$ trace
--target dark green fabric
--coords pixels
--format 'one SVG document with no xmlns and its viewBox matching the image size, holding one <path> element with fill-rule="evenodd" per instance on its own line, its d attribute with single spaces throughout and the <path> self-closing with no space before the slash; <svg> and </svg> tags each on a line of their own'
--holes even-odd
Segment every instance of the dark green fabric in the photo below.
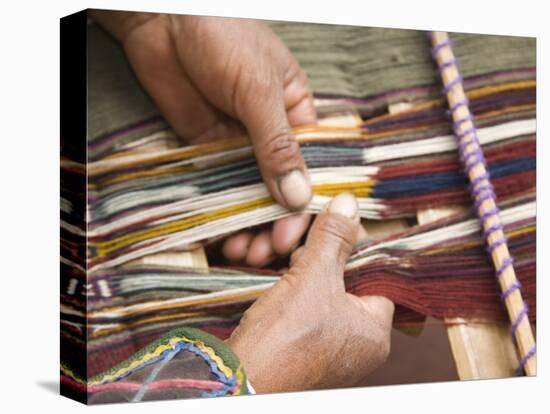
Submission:
<svg viewBox="0 0 550 414">
<path fill-rule="evenodd" d="M 117 42 L 105 33 L 101 28 L 91 23 L 88 27 L 88 139 L 92 140 L 125 127 L 159 115 L 157 110 L 149 97 L 141 87 L 126 59 L 124 52 Z M 160 125 L 153 125 L 148 133 L 160 129 Z M 134 136 L 130 134 L 125 141 L 131 141 Z M 139 131 L 139 136 L 143 136 L 145 131 Z"/>
<path fill-rule="evenodd" d="M 433 84 L 438 78 L 435 69 L 426 32 L 411 30 L 376 28 L 319 24 L 306 24 L 279 22 L 269 22 L 272 28 L 291 50 L 307 73 L 313 90 L 317 94 L 340 95 L 354 97 L 364 97 L 378 94 L 392 90 Z M 461 74 L 465 78 L 491 72 L 535 66 L 535 38 L 449 33 L 454 42 L 453 48 L 459 61 Z"/>
</svg>

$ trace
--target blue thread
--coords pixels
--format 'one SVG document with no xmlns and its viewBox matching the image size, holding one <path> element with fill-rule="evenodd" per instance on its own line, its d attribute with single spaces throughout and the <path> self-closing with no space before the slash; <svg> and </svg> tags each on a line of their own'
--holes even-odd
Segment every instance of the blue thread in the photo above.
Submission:
<svg viewBox="0 0 550 414">
<path fill-rule="evenodd" d="M 520 361 L 519 366 L 516 372 L 516 375 L 522 375 L 526 364 L 527 364 L 528 360 L 532 358 L 536 353 L 536 343 L 525 355 Z"/>
<path fill-rule="evenodd" d="M 456 86 L 459 85 L 461 85 L 463 81 L 462 77 L 459 74 L 457 77 L 445 85 L 443 91 L 445 93 L 447 93 Z"/>
<path fill-rule="evenodd" d="M 505 237 L 498 240 L 487 247 L 486 251 L 490 254 L 492 254 L 496 248 L 507 243 L 507 241 L 506 237 Z"/>
<path fill-rule="evenodd" d="M 469 141 L 462 143 L 458 147 L 462 149 L 463 144 L 464 148 L 468 145 L 473 142 L 478 142 L 476 143 L 480 144 L 477 136 L 477 131 L 475 127 L 471 127 L 464 130 L 465 131 L 458 133 L 455 129 L 455 137 L 457 141 L 462 142 L 460 141 L 468 135 L 468 134 L 473 133 L 475 138 L 471 138 L 476 141 Z"/>
<path fill-rule="evenodd" d="M 449 38 L 447 40 L 436 45 L 432 48 L 432 56 L 435 60 L 437 54 L 439 53 L 442 48 L 447 47 L 451 47 L 453 44 L 453 40 Z M 428 35 L 431 36 L 431 34 Z"/>
<path fill-rule="evenodd" d="M 446 69 L 458 63 L 458 59 L 454 58 L 450 60 L 442 63 L 438 66 L 438 69 L 440 74 Z"/>
<path fill-rule="evenodd" d="M 163 368 L 167 365 L 179 351 L 179 350 L 170 349 L 165 351 L 160 356 L 165 355 L 160 363 L 152 370 L 150 374 L 140 387 L 130 402 L 137 402 L 141 401 L 148 389 L 150 385 L 156 378 L 160 373 Z"/>
<path fill-rule="evenodd" d="M 202 351 L 197 347 L 192 344 L 188 343 L 186 345 L 187 350 L 203 358 L 210 368 L 212 373 L 218 378 L 218 380 L 224 384 L 224 387 L 220 390 L 216 390 L 212 392 L 217 396 L 220 395 L 225 395 L 229 392 L 234 389 L 237 383 L 237 379 L 235 374 L 233 377 L 229 378 L 221 371 L 215 362 L 210 359 L 209 355 Z"/>
<path fill-rule="evenodd" d="M 513 283 L 502 293 L 501 297 L 501 301 L 503 302 L 516 290 L 522 289 L 521 288 L 522 286 L 520 282 L 518 281 Z"/>
<path fill-rule="evenodd" d="M 446 190 L 456 188 L 466 187 L 468 181 L 464 174 L 458 171 L 450 172 L 428 173 L 412 176 L 398 177 L 390 179 L 385 179 L 376 183 L 372 191 L 372 197 L 393 199 L 405 196 L 413 196 L 431 193 L 442 190 Z M 508 176 L 516 173 L 535 169 L 536 161 L 534 158 L 521 158 L 501 161 L 493 163 L 488 166 L 488 172 L 492 178 L 498 178 Z"/>
<path fill-rule="evenodd" d="M 508 256 L 497 270 L 495 274 L 496 277 L 499 282 L 500 280 L 500 279 L 505 270 L 510 266 L 513 265 L 514 260 L 513 259 L 511 256 Z"/>
<path fill-rule="evenodd" d="M 229 378 L 221 371 L 215 362 L 210 359 L 210 356 L 191 343 L 183 341 L 181 341 L 174 344 L 173 348 L 165 351 L 158 356 L 146 362 L 142 365 L 132 370 L 130 370 L 116 378 L 110 381 L 106 381 L 103 383 L 117 382 L 142 369 L 148 366 L 166 358 L 170 355 L 170 360 L 175 354 L 183 350 L 190 352 L 201 357 L 208 365 L 211 371 L 224 386 L 221 390 L 214 390 L 212 396 L 225 395 L 234 389 L 237 384 L 237 379 L 236 374 Z"/>
</svg>

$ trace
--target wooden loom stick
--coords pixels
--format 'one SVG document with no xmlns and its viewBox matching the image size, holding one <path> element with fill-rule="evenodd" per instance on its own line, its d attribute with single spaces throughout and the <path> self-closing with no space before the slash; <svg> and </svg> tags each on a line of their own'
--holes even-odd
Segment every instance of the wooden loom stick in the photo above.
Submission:
<svg viewBox="0 0 550 414">
<path fill-rule="evenodd" d="M 458 375 L 461 380 L 500 378 L 513 376 L 518 365 L 518 360 L 515 349 L 507 324 L 497 323 L 492 324 L 478 323 L 473 323 L 462 318 L 446 318 L 447 333 Z M 454 206 L 420 210 L 416 213 L 419 225 L 430 223 L 465 211 L 464 207 Z"/>
<path fill-rule="evenodd" d="M 208 269 L 208 261 L 203 247 L 198 247 L 192 250 L 173 251 L 174 250 L 147 255 L 137 259 L 128 262 L 122 265 L 124 267 L 131 267 L 137 265 L 145 265 L 164 266 L 184 268 L 189 268 Z"/>
<path fill-rule="evenodd" d="M 520 286 L 514 271 L 512 259 L 507 246 L 494 196 L 479 143 L 477 138 L 472 116 L 469 110 L 468 103 L 462 84 L 462 80 L 458 71 L 454 54 L 450 46 L 450 41 L 446 32 L 433 32 L 431 36 L 434 56 L 440 69 L 456 134 L 459 139 L 459 146 L 462 151 L 464 164 L 476 197 L 476 207 L 484 225 L 484 229 L 491 255 L 497 274 L 498 281 L 512 326 L 512 331 L 518 347 L 521 358 L 520 365 L 524 368 L 527 375 L 531 376 L 536 375 L 536 347 L 534 337 L 527 316 L 527 308 L 520 291 Z"/>
</svg>

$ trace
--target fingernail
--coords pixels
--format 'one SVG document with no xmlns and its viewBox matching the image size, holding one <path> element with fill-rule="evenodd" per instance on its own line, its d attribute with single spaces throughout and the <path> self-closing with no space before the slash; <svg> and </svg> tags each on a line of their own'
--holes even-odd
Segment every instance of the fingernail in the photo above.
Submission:
<svg viewBox="0 0 550 414">
<path fill-rule="evenodd" d="M 352 194 L 346 193 L 342 193 L 332 199 L 329 205 L 328 209 L 330 213 L 338 214 L 344 216 L 348 218 L 352 218 L 356 217 L 358 211 L 358 207 L 357 202 L 355 198 Z"/>
<path fill-rule="evenodd" d="M 280 191 L 287 204 L 288 207 L 292 209 L 297 209 L 305 207 L 310 200 L 312 191 L 311 186 L 309 182 L 300 170 L 293 170 L 281 179 L 279 186 Z"/>
</svg>

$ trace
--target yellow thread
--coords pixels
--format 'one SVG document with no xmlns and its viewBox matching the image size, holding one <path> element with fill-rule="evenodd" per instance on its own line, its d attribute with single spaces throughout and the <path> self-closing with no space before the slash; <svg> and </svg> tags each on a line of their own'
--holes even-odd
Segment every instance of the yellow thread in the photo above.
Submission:
<svg viewBox="0 0 550 414">
<path fill-rule="evenodd" d="M 146 240 L 155 237 L 163 236 L 206 223 L 210 221 L 227 217 L 240 212 L 249 211 L 254 209 L 271 205 L 275 202 L 270 198 L 265 198 L 229 207 L 213 212 L 200 214 L 192 217 L 163 224 L 150 229 L 143 229 L 127 235 L 103 242 L 89 243 L 97 249 L 97 255 L 100 257 L 105 255 L 124 246 Z"/>
<path fill-rule="evenodd" d="M 470 90 L 465 94 L 471 99 L 483 97 L 496 93 L 521 89 L 527 89 L 536 87 L 536 80 L 526 80 L 524 81 L 520 81 L 503 84 L 487 86 Z M 414 104 L 414 106 L 408 110 L 394 114 L 386 114 L 372 118 L 364 122 L 364 126 L 397 116 L 401 116 L 404 114 L 410 114 L 419 112 L 436 107 L 446 103 L 446 98 L 438 98 L 431 100 Z"/>
<path fill-rule="evenodd" d="M 196 346 L 216 362 L 221 372 L 228 377 L 232 376 L 232 371 L 217 354 L 215 354 L 214 350 L 199 340 L 194 340 L 184 337 L 179 337 L 177 338 L 171 338 L 168 344 L 159 345 L 156 349 L 137 360 L 132 361 L 129 365 L 116 371 L 115 373 L 104 376 L 100 380 L 88 382 L 88 385 L 98 385 L 118 378 L 122 375 L 131 370 L 138 367 L 144 363 L 150 361 L 150 360 L 159 356 L 165 351 L 169 349 L 173 349 L 178 342 L 183 342 L 190 343 Z"/>
<path fill-rule="evenodd" d="M 142 229 L 110 240 L 90 243 L 90 247 L 96 248 L 98 258 L 104 256 L 111 252 L 128 245 L 147 240 L 152 238 L 164 236 L 188 229 L 208 222 L 275 204 L 271 198 L 263 198 L 261 199 L 252 201 L 229 207 L 212 212 L 200 214 L 195 216 L 159 225 L 154 227 Z M 372 188 L 376 183 L 376 180 L 367 180 L 366 181 L 332 184 L 322 184 L 313 186 L 314 193 L 320 195 L 333 196 L 346 191 L 351 193 L 358 197 L 367 197 L 371 194 Z"/>
<path fill-rule="evenodd" d="M 230 367 L 226 366 L 222 358 L 216 354 L 213 348 L 207 346 L 203 341 L 197 340 L 194 344 L 202 351 L 206 353 L 216 364 L 220 370 L 226 377 L 230 378 L 233 376 L 233 372 Z"/>
</svg>

